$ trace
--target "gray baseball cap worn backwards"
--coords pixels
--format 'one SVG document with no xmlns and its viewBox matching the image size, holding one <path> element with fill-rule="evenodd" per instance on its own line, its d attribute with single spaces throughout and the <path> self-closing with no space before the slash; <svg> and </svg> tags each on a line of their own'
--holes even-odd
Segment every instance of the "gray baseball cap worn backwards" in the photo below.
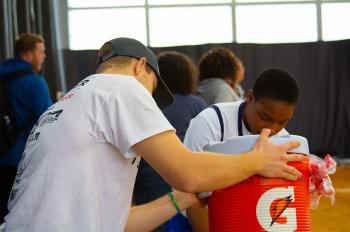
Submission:
<svg viewBox="0 0 350 232">
<path fill-rule="evenodd" d="M 128 38 L 117 38 L 106 42 L 112 44 L 113 49 L 110 53 L 105 55 L 98 58 L 98 65 L 104 62 L 110 58 L 116 56 L 126 56 L 135 58 L 139 59 L 145 57 L 148 65 L 154 70 L 158 78 L 158 84 L 156 89 L 153 93 L 153 97 L 157 104 L 159 108 L 163 108 L 173 103 L 174 102 L 174 98 L 171 92 L 162 79 L 160 73 L 156 57 L 152 51 L 140 42 L 134 39 Z"/>
</svg>

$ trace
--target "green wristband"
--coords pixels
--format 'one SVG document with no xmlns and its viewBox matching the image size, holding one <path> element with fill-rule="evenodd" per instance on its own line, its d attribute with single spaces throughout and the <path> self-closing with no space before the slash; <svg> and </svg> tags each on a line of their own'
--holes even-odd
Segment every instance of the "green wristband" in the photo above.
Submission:
<svg viewBox="0 0 350 232">
<path fill-rule="evenodd" d="M 172 202 L 178 213 L 181 213 L 181 210 L 177 202 L 174 197 L 172 192 L 171 192 L 166 193 L 170 196 Z"/>
</svg>

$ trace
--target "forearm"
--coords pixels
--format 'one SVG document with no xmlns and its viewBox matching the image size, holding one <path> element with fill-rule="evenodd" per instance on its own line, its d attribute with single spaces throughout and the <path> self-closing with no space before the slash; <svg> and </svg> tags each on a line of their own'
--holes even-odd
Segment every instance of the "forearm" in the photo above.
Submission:
<svg viewBox="0 0 350 232">
<path fill-rule="evenodd" d="M 131 208 L 127 224 L 125 230 L 126 232 L 133 231 L 138 232 L 147 231 L 151 231 L 168 220 L 172 217 L 177 214 L 176 208 L 174 206 L 169 196 L 165 194 L 165 196 L 146 204 L 138 206 L 135 206 Z M 178 203 L 181 208 L 187 208 L 187 203 L 177 197 L 176 192 L 174 192 L 174 196 Z"/>
<path fill-rule="evenodd" d="M 225 155 L 206 152 L 201 152 L 197 153 L 193 153 L 193 157 L 190 158 L 190 161 L 184 161 L 184 163 L 187 162 L 191 165 L 192 178 L 187 178 L 193 181 L 189 187 L 191 192 L 203 192 L 215 190 L 224 188 L 238 183 L 248 178 L 256 173 L 253 156 L 249 153 L 242 154 L 238 155 Z"/>
<path fill-rule="evenodd" d="M 227 187 L 234 184 L 238 183 L 252 175 L 255 174 L 253 159 L 249 153 L 238 155 L 226 155 L 208 152 L 199 152 L 201 153 L 192 152 L 187 148 L 173 135 L 169 133 L 164 133 L 157 136 L 159 139 L 150 139 L 145 141 L 140 144 L 135 146 L 135 150 L 145 158 L 147 162 L 151 164 L 162 177 L 175 188 L 185 192 L 201 192 L 210 191 Z M 154 147 L 148 152 L 148 147 Z"/>
<path fill-rule="evenodd" d="M 237 155 L 226 155 L 207 152 L 194 153 L 190 152 L 183 155 L 179 153 L 177 155 L 182 157 L 175 162 L 169 157 L 164 157 L 162 161 L 172 165 L 160 165 L 159 167 L 155 166 L 157 170 L 165 179 L 169 183 L 175 188 L 185 192 L 190 192 L 194 193 L 211 191 L 224 188 L 238 183 L 255 174 L 254 158 L 248 153 Z"/>
<path fill-rule="evenodd" d="M 169 183 L 175 188 L 185 192 L 205 192 L 224 188 L 238 183 L 255 174 L 258 174 L 267 177 L 278 177 L 290 180 L 295 180 L 302 174 L 293 167 L 287 165 L 288 162 L 300 161 L 304 159 L 303 155 L 292 154 L 286 155 L 287 151 L 297 146 L 297 142 L 293 141 L 280 145 L 275 145 L 268 141 L 269 130 L 263 130 L 261 135 L 252 151 L 243 154 L 235 155 L 236 154 L 227 155 L 205 152 L 196 153 L 192 152 L 184 146 L 174 133 L 165 132 L 149 138 L 133 146 L 133 148 L 138 154 L 142 154 L 143 158 Z"/>
</svg>

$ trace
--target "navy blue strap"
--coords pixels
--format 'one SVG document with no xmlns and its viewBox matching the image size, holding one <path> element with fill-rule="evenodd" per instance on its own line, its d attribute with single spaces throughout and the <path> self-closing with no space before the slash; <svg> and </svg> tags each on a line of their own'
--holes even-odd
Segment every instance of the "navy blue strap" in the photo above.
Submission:
<svg viewBox="0 0 350 232">
<path fill-rule="evenodd" d="M 224 128 L 222 115 L 220 110 L 218 106 L 214 105 L 211 105 L 210 108 L 213 108 L 215 111 L 218 117 L 220 123 L 221 133 L 221 137 L 220 141 L 223 141 L 224 132 Z"/>
<path fill-rule="evenodd" d="M 238 134 L 239 136 L 243 136 L 242 125 L 242 117 L 244 108 L 246 104 L 246 102 L 244 102 L 240 104 L 238 112 Z"/>
</svg>

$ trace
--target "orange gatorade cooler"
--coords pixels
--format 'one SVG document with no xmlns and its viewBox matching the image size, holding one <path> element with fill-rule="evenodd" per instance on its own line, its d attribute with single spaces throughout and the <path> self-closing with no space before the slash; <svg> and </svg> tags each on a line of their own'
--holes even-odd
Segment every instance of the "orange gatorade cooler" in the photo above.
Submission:
<svg viewBox="0 0 350 232">
<path fill-rule="evenodd" d="M 302 177 L 295 181 L 290 181 L 278 178 L 265 178 L 259 175 L 255 175 L 236 185 L 220 190 L 214 191 L 208 200 L 209 216 L 209 223 L 210 231 L 216 231 L 220 232 L 231 231 L 250 231 L 254 232 L 261 231 L 283 231 L 287 232 L 296 231 L 311 231 L 311 217 L 310 208 L 308 156 L 305 156 L 305 161 L 290 163 L 288 164 L 295 167 L 302 173 Z M 206 145 L 205 150 L 229 154 L 235 154 L 248 151 L 252 149 L 258 137 L 259 136 L 241 136 L 232 139 L 228 139 L 224 142 Z M 298 140 L 302 144 L 297 148 L 289 152 L 307 154 L 309 153 L 307 140 L 299 136 L 291 135 L 287 137 L 277 138 L 270 138 L 269 140 L 278 144 L 293 140 Z"/>
</svg>

